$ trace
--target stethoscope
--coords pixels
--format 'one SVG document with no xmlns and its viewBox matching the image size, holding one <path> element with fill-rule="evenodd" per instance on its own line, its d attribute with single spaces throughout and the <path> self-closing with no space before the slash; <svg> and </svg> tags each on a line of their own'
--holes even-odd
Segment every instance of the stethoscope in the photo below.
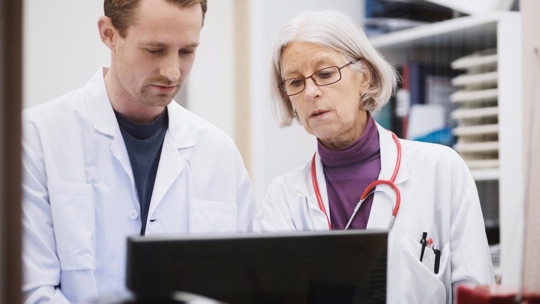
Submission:
<svg viewBox="0 0 540 304">
<path fill-rule="evenodd" d="M 352 215 L 344 229 L 347 230 L 355 216 L 361 205 L 367 198 L 371 194 L 375 192 L 375 187 L 382 184 L 390 186 L 394 191 L 396 195 L 396 202 L 392 211 L 392 215 L 388 227 L 389 231 L 392 227 L 395 219 L 399 210 L 401 198 L 400 191 L 395 182 L 396 177 L 400 168 L 402 151 L 398 137 L 393 132 L 391 134 L 397 148 L 397 158 L 395 168 L 390 180 L 377 180 L 369 184 L 360 196 L 360 200 L 354 210 Z M 316 167 L 315 160 L 316 154 L 314 154 L 311 163 L 311 176 L 314 189 L 320 210 L 325 214 L 327 221 L 329 230 L 333 229 L 321 196 L 316 176 Z"/>
</svg>

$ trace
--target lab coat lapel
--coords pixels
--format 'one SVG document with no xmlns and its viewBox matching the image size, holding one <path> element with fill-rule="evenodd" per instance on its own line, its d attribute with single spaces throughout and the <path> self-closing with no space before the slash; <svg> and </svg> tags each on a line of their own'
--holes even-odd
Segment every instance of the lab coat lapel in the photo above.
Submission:
<svg viewBox="0 0 540 304">
<path fill-rule="evenodd" d="M 305 216 L 311 219 L 313 227 L 307 227 L 313 230 L 328 230 L 328 225 L 326 216 L 319 207 L 315 192 L 312 184 L 311 169 L 311 160 L 310 160 L 303 172 L 303 176 L 297 179 L 294 189 L 302 194 L 307 200 L 307 212 L 310 213 Z M 326 184 L 321 160 L 317 152 L 315 161 L 316 165 L 317 180 L 320 194 L 324 204 L 329 218 L 330 218 L 330 212 Z"/>
<path fill-rule="evenodd" d="M 174 100 L 168 105 L 169 126 L 166 134 L 164 140 L 153 191 L 150 205 L 148 218 L 150 218 L 165 195 L 177 179 L 181 172 L 189 165 L 192 149 L 194 142 L 191 132 L 190 126 L 186 122 L 182 108 Z"/>
<path fill-rule="evenodd" d="M 376 189 L 377 191 L 374 195 L 373 201 L 367 226 L 367 229 L 387 229 L 390 221 L 395 202 L 395 193 L 388 185 L 379 185 Z M 377 124 L 377 127 L 379 135 L 380 147 L 381 169 L 379 179 L 389 180 L 393 173 L 397 158 L 397 147 L 389 131 Z M 401 189 L 400 185 L 408 179 L 409 175 L 405 159 L 405 155 L 402 155 L 401 163 L 395 183 Z M 386 193 L 381 193 L 378 191 L 383 191 Z"/>
<path fill-rule="evenodd" d="M 173 100 L 168 106 L 169 126 L 166 134 L 164 140 L 152 196 L 148 219 L 150 217 L 165 194 L 172 185 L 178 176 L 184 169 L 189 161 L 192 147 L 194 143 L 189 126 L 185 121 L 182 113 L 183 109 Z M 99 132 L 105 135 L 113 138 L 111 147 L 112 153 L 119 162 L 130 179 L 135 194 L 136 192 L 136 187 L 129 157 L 118 123 L 108 96 L 104 81 L 104 75 L 108 69 L 102 67 L 82 90 L 93 126 Z"/>
<path fill-rule="evenodd" d="M 98 71 L 82 90 L 83 97 L 84 97 L 93 126 L 97 131 L 105 135 L 113 138 L 111 147 L 112 153 L 119 162 L 130 179 L 134 193 L 136 188 L 128 153 L 113 109 L 105 86 L 104 78 L 107 68 L 103 68 Z"/>
</svg>

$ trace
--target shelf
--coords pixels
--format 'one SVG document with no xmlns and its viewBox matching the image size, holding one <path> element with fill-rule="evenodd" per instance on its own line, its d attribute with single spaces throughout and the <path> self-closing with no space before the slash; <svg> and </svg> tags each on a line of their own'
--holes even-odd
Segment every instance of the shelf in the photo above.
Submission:
<svg viewBox="0 0 540 304">
<path fill-rule="evenodd" d="M 494 54 L 486 56 L 481 56 L 475 54 L 464 57 L 466 58 L 461 58 L 451 63 L 451 67 L 454 69 L 467 69 L 484 66 L 488 66 L 492 67 L 497 65 L 498 58 L 497 54 Z"/>
<path fill-rule="evenodd" d="M 378 49 L 393 48 L 399 47 L 401 52 L 405 48 L 419 46 L 425 47 L 428 46 L 446 46 L 445 40 L 451 40 L 454 47 L 460 47 L 468 45 L 473 41 L 482 41 L 486 35 L 496 32 L 497 22 L 504 18 L 519 18 L 519 12 L 494 12 L 494 13 L 478 16 L 467 16 L 421 26 L 374 37 L 370 39 L 373 46 Z M 465 31 L 467 34 L 467 39 L 463 39 Z M 437 35 L 437 39 L 432 38 Z"/>
<path fill-rule="evenodd" d="M 472 160 L 468 160 L 464 158 L 464 160 L 467 165 L 470 169 L 471 170 L 481 169 L 498 168 L 500 163 L 498 159 L 486 159 Z"/>
<path fill-rule="evenodd" d="M 499 180 L 500 174 L 500 170 L 495 168 L 491 168 L 493 169 L 478 169 L 470 170 L 471 173 L 474 180 L 477 181 L 498 180 Z"/>
<path fill-rule="evenodd" d="M 453 92 L 449 109 L 454 110 L 449 118 L 458 119 L 460 127 L 454 130 L 462 139 L 456 150 L 481 152 L 462 152 L 462 157 L 469 167 L 474 181 L 490 181 L 485 186 L 487 194 L 480 198 L 482 205 L 490 216 L 487 220 L 498 220 L 501 244 L 500 261 L 507 267 L 496 270 L 503 283 L 513 285 L 519 283 L 522 252 L 520 245 L 515 248 L 507 245 L 511 243 L 522 244 L 521 235 L 516 235 L 514 227 L 519 225 L 515 203 L 516 193 L 521 193 L 524 184 L 522 163 L 519 158 L 523 153 L 522 119 L 523 115 L 522 100 L 522 73 L 522 39 L 521 12 L 499 12 L 482 15 L 473 15 L 420 26 L 370 38 L 371 43 L 390 64 L 397 68 L 410 66 L 417 63 L 425 63 L 437 66 L 452 66 L 465 74 L 452 73 L 454 86 L 459 86 L 461 91 Z M 498 55 L 490 56 L 489 50 L 493 50 Z"/>
<path fill-rule="evenodd" d="M 499 150 L 499 143 L 498 141 L 495 141 L 491 142 L 475 142 L 463 143 L 459 142 L 452 147 L 457 151 L 461 153 L 464 152 L 495 152 Z"/>
<path fill-rule="evenodd" d="M 453 102 L 469 102 L 484 101 L 488 101 L 497 100 L 499 94 L 498 89 L 488 89 L 484 90 L 479 90 L 473 91 L 461 90 L 457 91 L 450 96 L 450 100 Z"/>
<path fill-rule="evenodd" d="M 455 136 L 473 136 L 491 134 L 498 134 L 499 130 L 499 125 L 497 124 L 490 124 L 488 125 L 483 125 L 463 126 L 459 126 L 453 129 L 452 132 Z"/>
<path fill-rule="evenodd" d="M 452 79 L 452 85 L 455 86 L 479 85 L 490 85 L 497 84 L 498 78 L 498 72 L 488 72 L 490 73 L 475 74 L 469 75 L 471 74 L 463 74 Z"/>
<path fill-rule="evenodd" d="M 467 119 L 487 117 L 496 116 L 499 114 L 499 108 L 497 107 L 487 107 L 483 108 L 461 109 L 456 110 L 451 113 L 451 117 L 454 119 Z"/>
</svg>

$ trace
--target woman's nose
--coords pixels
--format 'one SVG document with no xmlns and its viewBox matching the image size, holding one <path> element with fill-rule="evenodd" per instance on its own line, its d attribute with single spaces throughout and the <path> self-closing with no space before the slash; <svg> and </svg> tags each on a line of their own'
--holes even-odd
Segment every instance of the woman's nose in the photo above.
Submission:
<svg viewBox="0 0 540 304">
<path fill-rule="evenodd" d="M 312 78 L 309 78 L 305 79 L 305 89 L 304 94 L 307 100 L 312 100 L 316 98 L 320 97 L 321 93 L 319 86 L 316 84 Z"/>
</svg>

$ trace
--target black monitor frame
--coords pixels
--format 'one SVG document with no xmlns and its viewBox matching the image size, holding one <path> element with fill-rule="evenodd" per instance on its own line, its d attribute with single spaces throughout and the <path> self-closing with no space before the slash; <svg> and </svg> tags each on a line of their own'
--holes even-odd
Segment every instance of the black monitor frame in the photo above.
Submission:
<svg viewBox="0 0 540 304">
<path fill-rule="evenodd" d="M 347 231 L 304 232 L 283 233 L 163 236 L 129 237 L 128 243 L 126 286 L 140 299 L 148 299 L 168 296 L 177 291 L 193 293 L 230 303 L 386 303 L 387 232 L 376 230 L 355 230 Z"/>
</svg>

